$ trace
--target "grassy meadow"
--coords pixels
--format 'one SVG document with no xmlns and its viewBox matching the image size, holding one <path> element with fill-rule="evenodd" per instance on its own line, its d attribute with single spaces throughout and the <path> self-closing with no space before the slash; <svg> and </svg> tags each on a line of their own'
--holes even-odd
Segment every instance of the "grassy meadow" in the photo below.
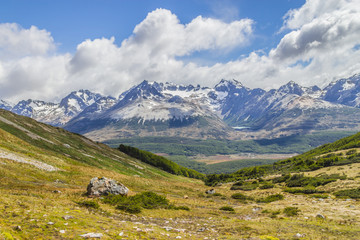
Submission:
<svg viewBox="0 0 360 240">
<path fill-rule="evenodd" d="M 284 182 L 274 183 L 272 187 L 263 189 L 259 186 L 250 190 L 230 190 L 234 182 L 224 183 L 211 187 L 205 186 L 204 181 L 170 174 L 126 155 L 117 150 L 60 129 L 39 123 L 33 120 L 0 110 L 0 239 L 85 239 L 81 235 L 89 233 L 100 233 L 103 239 L 357 239 L 360 234 L 360 205 L 357 198 L 351 198 L 344 195 L 335 195 L 339 190 L 360 188 L 359 163 L 354 163 L 342 166 L 332 166 L 305 172 L 304 175 L 313 177 L 333 173 L 347 175 L 347 179 L 338 179 L 315 189 L 324 191 L 320 194 L 295 194 L 283 191 L 288 188 Z M 182 208 L 143 208 L 140 213 L 131 213 L 121 210 L 99 198 L 88 198 L 85 194 L 87 185 L 92 177 L 104 177 L 116 179 L 130 189 L 129 197 L 150 191 L 166 198 L 170 204 Z M 43 163 L 58 169 L 54 171 L 45 170 L 34 163 Z M 206 194 L 204 191 L 215 188 L 215 194 Z M 265 176 L 264 181 L 268 179 L 278 176 Z M 244 182 L 256 181 L 260 179 L 251 179 Z M 273 196 L 284 196 L 280 199 Z"/>
</svg>

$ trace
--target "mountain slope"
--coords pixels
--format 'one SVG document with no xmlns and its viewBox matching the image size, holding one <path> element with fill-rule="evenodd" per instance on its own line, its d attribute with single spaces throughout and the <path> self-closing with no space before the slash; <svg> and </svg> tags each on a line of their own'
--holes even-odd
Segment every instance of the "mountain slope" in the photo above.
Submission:
<svg viewBox="0 0 360 240">
<path fill-rule="evenodd" d="M 284 195 L 284 200 L 268 203 L 258 203 L 252 200 L 246 203 L 233 198 L 234 191 L 229 191 L 230 185 L 226 184 L 215 188 L 216 194 L 203 194 L 208 188 L 198 180 L 172 175 L 129 157 L 116 150 L 73 133 L 41 123 L 27 117 L 19 116 L 4 110 L 0 111 L 0 239 L 83 239 L 88 234 L 92 233 L 102 239 L 218 239 L 226 239 L 230 237 L 235 239 L 254 238 L 291 239 L 299 232 L 314 239 L 327 238 L 331 239 L 336 232 L 336 239 L 358 239 L 359 230 L 356 224 L 359 220 L 359 207 L 355 202 L 351 202 L 352 207 L 349 212 L 349 201 L 327 199 L 323 201 L 316 201 L 312 198 L 302 195 L 295 195 L 282 191 L 281 185 L 271 189 L 265 189 L 246 192 L 249 197 L 256 198 L 280 194 Z M 129 187 L 131 197 L 125 198 L 129 201 L 136 198 L 141 201 L 151 201 L 150 205 L 155 199 L 139 199 L 139 196 L 154 196 L 154 193 L 161 195 L 158 199 L 170 200 L 169 209 L 144 209 L 141 213 L 130 214 L 111 204 L 100 198 L 88 198 L 84 194 L 91 178 L 103 176 L 114 179 Z M 298 206 L 298 216 L 290 217 L 286 215 L 285 208 Z M 319 221 L 316 216 L 318 213 L 327 216 Z M 233 208 L 236 214 L 222 210 Z M 278 213 L 271 215 L 275 208 Z"/>
<path fill-rule="evenodd" d="M 259 88 L 251 89 L 244 86 L 236 80 L 222 80 L 213 88 L 189 85 L 182 85 L 144 81 L 121 94 L 118 99 L 111 97 L 107 97 L 85 90 L 74 91 L 64 98 L 58 103 L 49 103 L 37 100 L 20 101 L 14 108 L 3 102 L 0 106 L 22 115 L 29 116 L 37 120 L 56 126 L 61 126 L 68 130 L 86 135 L 94 140 L 103 141 L 126 137 L 143 136 L 168 136 L 204 139 L 251 139 L 272 138 L 297 134 L 306 134 L 310 132 L 327 130 L 350 131 L 360 131 L 360 109 L 358 93 L 360 89 L 360 74 L 353 77 L 332 82 L 324 90 L 316 86 L 304 87 L 292 81 L 278 88 L 267 91 Z"/>
<path fill-rule="evenodd" d="M 273 138 L 298 134 L 306 134 L 313 131 L 336 130 L 340 131 L 353 130 L 360 130 L 360 109 L 340 103 L 326 101 L 324 97 L 329 89 L 322 90 L 316 86 L 310 87 L 303 87 L 291 81 L 277 89 L 267 91 L 260 89 L 249 89 L 236 80 L 221 80 L 213 89 L 190 85 L 186 86 L 169 83 L 161 83 L 145 81 L 122 94 L 116 104 L 104 111 L 95 114 L 79 115 L 71 120 L 65 127 L 68 130 L 80 133 L 99 141 L 106 141 L 118 138 L 140 136 L 169 136 L 199 138 L 204 139 L 209 138 L 246 139 Z"/>
<path fill-rule="evenodd" d="M 114 106 L 96 115 L 86 115 L 80 114 L 69 122 L 65 127 L 68 130 L 84 134 L 93 139 L 102 141 L 107 139 L 118 138 L 124 136 L 144 136 L 148 135 L 165 136 L 183 136 L 195 138 L 222 138 L 227 136 L 227 131 L 231 131 L 231 128 L 226 125 L 217 114 L 213 112 L 206 96 L 209 90 L 204 88 L 190 86 L 181 86 L 145 81 L 126 92 Z"/>
<path fill-rule="evenodd" d="M 30 99 L 26 101 L 21 101 L 11 108 L 2 108 L 6 110 L 10 110 L 15 113 L 21 115 L 30 117 L 38 121 L 53 125 L 54 126 L 62 126 L 74 117 L 85 110 L 88 107 L 98 101 L 104 101 L 105 97 L 99 94 L 93 93 L 87 90 L 79 90 L 71 93 L 65 97 L 58 103 L 45 102 L 43 101 Z"/>
</svg>

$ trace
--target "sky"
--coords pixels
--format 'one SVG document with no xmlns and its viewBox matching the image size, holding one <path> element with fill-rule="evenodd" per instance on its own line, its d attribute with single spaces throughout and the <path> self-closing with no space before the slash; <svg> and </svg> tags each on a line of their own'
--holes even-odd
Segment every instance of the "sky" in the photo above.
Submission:
<svg viewBox="0 0 360 240">
<path fill-rule="evenodd" d="M 276 88 L 290 81 L 294 81 L 304 86 L 317 85 L 322 88 L 334 80 L 351 76 L 360 72 L 360 1 L 356 0 L 200 0 L 61 0 L 13 0 L 0 2 L 0 98 L 14 103 L 23 99 L 38 99 L 55 102 L 74 90 L 85 89 L 116 97 L 124 91 L 144 80 L 208 86 L 212 87 L 222 79 L 235 79 L 243 83 L 246 87 L 267 89 Z"/>
</svg>

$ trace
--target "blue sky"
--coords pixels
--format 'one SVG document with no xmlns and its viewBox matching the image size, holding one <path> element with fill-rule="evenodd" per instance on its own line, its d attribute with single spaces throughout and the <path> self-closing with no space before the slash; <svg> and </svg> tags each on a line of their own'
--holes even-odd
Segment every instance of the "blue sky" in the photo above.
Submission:
<svg viewBox="0 0 360 240">
<path fill-rule="evenodd" d="M 29 98 L 56 100 L 71 91 L 83 88 L 115 96 L 145 79 L 156 81 L 213 86 L 223 78 L 236 79 L 251 88 L 260 87 L 268 89 L 277 87 L 291 80 L 306 86 L 316 84 L 322 87 L 332 81 L 342 77 L 347 77 L 360 72 L 360 3 L 356 0 L 272 0 L 225 0 L 221 1 L 211 0 L 144 0 L 140 1 L 102 0 L 51 0 L 14 0 L 0 2 L 0 95 L 0 99 L 7 99 L 13 101 Z"/>
<path fill-rule="evenodd" d="M 0 22 L 16 23 L 27 29 L 33 25 L 50 32 L 58 46 L 58 51 L 63 53 L 67 52 L 74 53 L 77 45 L 86 39 L 107 38 L 114 36 L 118 45 L 122 40 L 130 36 L 135 26 L 143 20 L 148 13 L 158 8 L 170 9 L 178 17 L 181 23 L 186 24 L 198 16 L 220 19 L 227 22 L 245 18 L 255 19 L 254 37 L 252 43 L 238 51 L 227 54 L 229 58 L 223 57 L 223 61 L 236 58 L 243 54 L 247 54 L 255 50 L 261 49 L 268 50 L 276 46 L 282 34 L 277 34 L 283 23 L 283 16 L 291 9 L 298 8 L 304 4 L 305 0 L 278 0 L 274 1 L 264 0 L 224 0 L 220 1 L 210 0 L 137 0 L 133 1 L 129 0 L 66 0 L 60 1 L 38 0 L 33 1 L 25 0 L 14 0 L 1 3 L 0 14 Z"/>
</svg>

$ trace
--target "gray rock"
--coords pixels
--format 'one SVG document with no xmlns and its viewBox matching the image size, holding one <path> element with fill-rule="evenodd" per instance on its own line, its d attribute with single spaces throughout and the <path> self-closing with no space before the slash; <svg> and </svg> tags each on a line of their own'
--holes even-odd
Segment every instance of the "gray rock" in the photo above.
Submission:
<svg viewBox="0 0 360 240">
<path fill-rule="evenodd" d="M 99 238 L 103 237 L 103 234 L 101 233 L 89 233 L 85 234 L 79 236 L 81 237 L 86 238 Z"/>
<path fill-rule="evenodd" d="M 22 227 L 18 225 L 19 226 L 14 227 L 14 230 L 18 231 L 22 231 Z"/>
<path fill-rule="evenodd" d="M 211 190 L 206 190 L 205 193 L 208 194 L 215 194 L 215 189 L 209 189 Z"/>
<path fill-rule="evenodd" d="M 87 187 L 87 192 L 88 196 L 98 196 L 112 194 L 117 195 L 121 195 L 126 196 L 128 193 L 129 189 L 125 186 L 122 184 L 117 182 L 117 181 L 103 177 L 102 178 L 94 177 L 96 178 L 92 178 L 88 186 Z"/>
<path fill-rule="evenodd" d="M 325 219 L 326 217 L 325 216 L 321 214 L 317 214 L 316 217 L 317 218 L 321 219 Z"/>
<path fill-rule="evenodd" d="M 294 238 L 301 238 L 305 237 L 305 234 L 296 233 L 294 236 Z"/>
<path fill-rule="evenodd" d="M 62 217 L 65 221 L 66 220 L 72 219 L 75 217 L 68 215 L 66 215 Z"/>
</svg>

